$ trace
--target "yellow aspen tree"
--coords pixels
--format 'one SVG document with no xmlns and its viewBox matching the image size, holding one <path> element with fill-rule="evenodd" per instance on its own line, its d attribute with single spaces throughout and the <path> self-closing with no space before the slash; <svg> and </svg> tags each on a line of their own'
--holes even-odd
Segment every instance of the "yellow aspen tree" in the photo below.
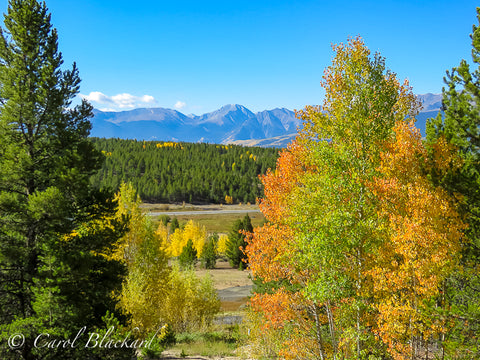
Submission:
<svg viewBox="0 0 480 360">
<path fill-rule="evenodd" d="M 225 254 L 226 252 L 227 247 L 228 235 L 224 234 L 220 234 L 219 237 L 219 239 L 217 247 L 217 252 L 220 254 Z"/>
<path fill-rule="evenodd" d="M 201 225 L 191 220 L 189 220 L 186 225 L 184 229 L 183 236 L 185 240 L 186 238 L 185 244 L 190 239 L 192 240 L 194 248 L 196 249 L 198 259 L 202 254 L 203 249 L 207 236 L 206 227 Z"/>
<path fill-rule="evenodd" d="M 165 324 L 160 324 L 159 309 L 164 299 L 164 295 L 167 290 L 166 285 L 170 271 L 168 267 L 166 254 L 162 248 L 159 238 L 155 233 L 151 221 L 141 211 L 140 207 L 141 201 L 131 183 L 122 183 L 115 197 L 118 204 L 116 218 L 127 220 L 128 231 L 117 243 L 113 257 L 124 262 L 127 268 L 127 274 L 123 282 L 121 291 L 118 295 L 119 305 L 123 312 L 128 315 L 131 328 L 138 327 L 141 334 L 145 334 L 149 332 L 158 330 L 158 327 Z"/>
<path fill-rule="evenodd" d="M 181 253 L 183 249 L 187 244 L 188 240 L 192 240 L 194 248 L 197 252 L 197 257 L 200 257 L 203 250 L 203 247 L 206 240 L 207 233 L 205 227 L 197 223 L 192 220 L 189 220 L 183 229 L 176 229 L 174 233 L 169 236 L 169 240 L 167 241 L 166 250 L 169 256 L 174 257 L 178 257 Z"/>
<path fill-rule="evenodd" d="M 129 230 L 116 244 L 113 256 L 116 260 L 126 261 L 127 265 L 132 263 L 139 244 L 142 240 L 144 227 L 144 216 L 142 213 L 140 208 L 141 200 L 137 194 L 131 183 L 122 182 L 119 189 L 115 195 L 114 199 L 118 205 L 115 217 L 118 220 L 127 219 Z"/>
<path fill-rule="evenodd" d="M 161 245 L 162 250 L 168 253 L 169 239 L 169 234 L 168 227 L 162 223 L 160 223 L 156 231 L 155 230 L 155 234 L 158 238 Z"/>
</svg>

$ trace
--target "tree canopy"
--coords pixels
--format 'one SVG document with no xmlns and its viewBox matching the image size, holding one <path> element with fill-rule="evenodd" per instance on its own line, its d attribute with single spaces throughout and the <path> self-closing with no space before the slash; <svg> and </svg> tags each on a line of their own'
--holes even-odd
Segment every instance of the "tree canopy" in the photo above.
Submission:
<svg viewBox="0 0 480 360">
<path fill-rule="evenodd" d="M 106 158 L 105 163 L 100 171 L 92 177 L 92 182 L 96 187 L 118 189 L 122 181 L 131 182 L 143 200 L 149 202 L 162 202 L 217 203 L 232 202 L 255 203 L 256 199 L 264 194 L 258 176 L 265 173 L 268 168 L 274 168 L 279 149 L 228 145 L 181 143 L 154 141 L 143 141 L 112 139 L 93 139 L 97 150 L 102 151 Z"/>
</svg>

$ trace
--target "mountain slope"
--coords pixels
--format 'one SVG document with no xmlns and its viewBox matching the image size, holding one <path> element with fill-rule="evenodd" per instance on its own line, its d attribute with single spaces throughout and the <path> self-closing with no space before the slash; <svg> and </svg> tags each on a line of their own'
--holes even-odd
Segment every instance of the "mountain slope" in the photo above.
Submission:
<svg viewBox="0 0 480 360">
<path fill-rule="evenodd" d="M 295 117 L 295 112 L 284 108 L 270 110 L 254 113 L 242 105 L 230 104 L 212 112 L 197 116 L 187 116 L 175 110 L 161 108 L 141 109 L 119 112 L 104 112 L 94 109 L 93 126 L 91 136 L 103 138 L 113 138 L 147 140 L 202 142 L 222 144 L 234 143 L 236 144 L 283 147 L 294 138 L 301 121 Z M 430 94 L 418 95 L 423 105 L 423 109 L 417 117 L 417 125 L 424 136 L 425 133 L 425 125 L 428 118 L 436 116 L 441 106 L 441 94 Z"/>
<path fill-rule="evenodd" d="M 92 121 L 93 128 L 91 133 L 92 137 L 109 138 L 113 137 L 127 139 L 201 142 L 218 143 L 230 143 L 237 140 L 262 139 L 296 132 L 299 120 L 295 118 L 295 113 L 286 109 L 276 109 L 255 114 L 245 107 L 236 105 L 227 105 L 215 111 L 199 116 L 188 117 L 177 111 L 162 108 L 150 109 L 138 109 L 120 112 L 103 112 L 95 109 Z"/>
</svg>

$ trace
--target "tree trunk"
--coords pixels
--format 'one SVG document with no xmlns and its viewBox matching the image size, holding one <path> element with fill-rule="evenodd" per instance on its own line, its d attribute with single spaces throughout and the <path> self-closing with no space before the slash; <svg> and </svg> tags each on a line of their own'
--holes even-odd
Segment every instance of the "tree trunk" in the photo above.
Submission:
<svg viewBox="0 0 480 360">
<path fill-rule="evenodd" d="M 313 303 L 313 311 L 315 320 L 316 330 L 316 334 L 317 342 L 319 346 L 320 358 L 321 360 L 325 360 L 323 341 L 321 334 L 321 328 L 319 319 L 318 314 L 318 308 L 315 303 L 314 305 Z"/>
</svg>

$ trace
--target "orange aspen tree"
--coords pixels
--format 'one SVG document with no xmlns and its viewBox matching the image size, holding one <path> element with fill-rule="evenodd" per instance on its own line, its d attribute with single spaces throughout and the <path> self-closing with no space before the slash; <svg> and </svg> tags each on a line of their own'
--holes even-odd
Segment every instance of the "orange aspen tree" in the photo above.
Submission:
<svg viewBox="0 0 480 360">
<path fill-rule="evenodd" d="M 303 285 L 306 274 L 291 264 L 287 259 L 291 256 L 294 233 L 287 223 L 292 191 L 298 184 L 299 177 L 308 169 L 302 164 L 303 150 L 297 143 L 292 142 L 287 149 L 281 152 L 275 172 L 270 170 L 262 178 L 264 188 L 265 198 L 261 200 L 259 206 L 268 222 L 262 227 L 255 228 L 253 232 L 246 237 L 248 245 L 245 251 L 247 255 L 252 275 L 257 285 L 257 293 L 251 298 L 251 310 L 260 316 L 263 322 L 258 329 L 252 329 L 251 333 L 254 341 L 258 341 L 259 335 L 263 338 L 268 337 L 281 339 L 273 354 L 267 352 L 272 349 L 268 348 L 260 355 L 269 356 L 280 355 L 287 359 L 307 358 L 312 359 L 327 359 L 327 351 L 326 344 L 322 337 L 320 326 L 326 323 L 325 315 L 320 314 L 319 306 L 305 298 L 299 290 Z"/>
<path fill-rule="evenodd" d="M 265 187 L 265 198 L 261 203 L 261 209 L 269 223 L 262 228 L 255 230 L 247 248 L 250 266 L 255 277 L 263 281 L 252 301 L 253 308 L 263 315 L 264 326 L 275 327 L 283 331 L 281 341 L 284 346 L 278 352 L 286 358 L 299 359 L 309 358 L 330 359 L 362 359 L 385 356 L 385 345 L 376 337 L 379 311 L 374 301 L 375 288 L 372 270 L 376 268 L 378 255 L 382 253 L 386 237 L 382 225 L 386 224 L 378 209 L 378 198 L 371 185 L 380 174 L 381 154 L 384 143 L 390 140 L 396 122 L 406 122 L 417 114 L 420 105 L 406 81 L 402 85 L 386 67 L 384 58 L 377 54 L 372 57 L 360 37 L 333 47 L 336 54 L 331 65 L 326 69 L 322 84 L 326 91 L 324 106 L 308 106 L 297 114 L 304 120 L 304 127 L 296 141 L 279 158 L 276 171 L 268 173 L 262 180 Z"/>
<path fill-rule="evenodd" d="M 453 199 L 441 187 L 434 187 L 425 175 L 428 166 L 435 166 L 437 171 L 442 171 L 459 166 L 460 162 L 453 154 L 452 148 L 441 137 L 434 146 L 434 162 L 428 162 L 426 149 L 422 143 L 420 133 L 412 123 L 398 122 L 395 127 L 395 134 L 390 141 L 385 143 L 381 158 L 381 163 L 378 169 L 381 175 L 374 180 L 372 187 L 379 200 L 379 215 L 385 219 L 384 230 L 386 239 L 379 253 L 376 266 L 372 269 L 371 274 L 375 289 L 376 306 L 379 312 L 378 325 L 378 334 L 388 346 L 390 354 L 397 360 L 414 359 L 420 342 L 436 336 L 445 331 L 445 325 L 425 311 L 426 302 L 438 296 L 442 282 L 455 266 L 463 231 L 465 227 L 453 205 Z"/>
</svg>

